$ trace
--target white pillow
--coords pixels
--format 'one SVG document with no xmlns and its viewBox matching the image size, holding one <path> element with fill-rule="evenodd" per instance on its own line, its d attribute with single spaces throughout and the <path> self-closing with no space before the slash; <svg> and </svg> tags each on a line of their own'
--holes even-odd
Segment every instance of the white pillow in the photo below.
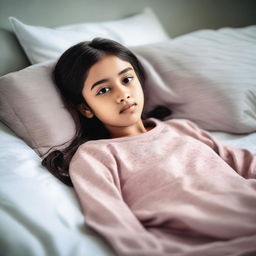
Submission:
<svg viewBox="0 0 256 256">
<path fill-rule="evenodd" d="M 31 63 L 34 64 L 58 58 L 67 48 L 81 41 L 91 40 L 96 37 L 102 37 L 112 39 L 126 46 L 135 46 L 163 41 L 169 39 L 169 37 L 163 28 L 156 16 L 150 8 L 146 8 L 142 13 L 123 19 L 114 21 L 87 23 L 77 24 L 55 28 L 51 28 L 27 25 L 13 17 L 9 17 L 9 20 L 12 26 L 13 30 Z"/>
</svg>

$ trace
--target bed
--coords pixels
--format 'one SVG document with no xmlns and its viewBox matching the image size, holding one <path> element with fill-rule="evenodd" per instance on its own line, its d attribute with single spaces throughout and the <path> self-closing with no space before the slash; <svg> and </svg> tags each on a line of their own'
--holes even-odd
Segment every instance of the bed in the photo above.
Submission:
<svg viewBox="0 0 256 256">
<path fill-rule="evenodd" d="M 52 81 L 51 72 L 57 57 L 68 47 L 77 42 L 99 36 L 114 39 L 131 48 L 142 62 L 146 72 L 146 98 L 145 113 L 159 104 L 171 108 L 172 114 L 167 118 L 185 118 L 193 121 L 208 131 L 216 138 L 224 143 L 247 149 L 256 154 L 256 17 L 256 5 L 254 1 L 220 1 L 215 5 L 210 1 L 145 1 L 137 1 L 136 6 L 122 1 L 57 1 L 17 1 L 1 1 L 0 14 L 1 29 L 0 34 L 1 59 L 0 64 L 0 176 L 0 256 L 41 256 L 92 255 L 103 256 L 116 254 L 105 240 L 87 226 L 73 189 L 63 184 L 49 173 L 41 164 L 41 157 L 51 147 L 68 141 L 74 135 L 74 125 L 72 118 Z M 214 12 L 219 12 L 219 17 L 215 17 Z"/>
</svg>

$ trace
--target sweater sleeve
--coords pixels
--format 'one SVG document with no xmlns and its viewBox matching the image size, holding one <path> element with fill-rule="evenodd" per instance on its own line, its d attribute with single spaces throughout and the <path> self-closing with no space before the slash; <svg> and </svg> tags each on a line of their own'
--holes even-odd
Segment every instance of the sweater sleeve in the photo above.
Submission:
<svg viewBox="0 0 256 256">
<path fill-rule="evenodd" d="M 184 121 L 185 123 L 187 134 L 197 139 L 211 147 L 219 156 L 235 170 L 238 174 L 247 179 L 256 178 L 256 156 L 246 149 L 238 148 L 230 145 L 224 144 L 218 141 L 214 138 L 206 131 L 202 129 L 194 123 L 190 121 Z"/>
<path fill-rule="evenodd" d="M 112 172 L 118 172 L 114 169 L 114 164 L 109 164 L 113 161 L 110 154 L 93 149 L 79 150 L 73 158 L 70 167 L 70 174 L 74 187 L 79 199 L 87 224 L 106 239 L 112 246 L 118 255 L 130 255 L 134 256 L 147 255 L 168 255 L 163 252 L 163 248 L 158 239 L 145 229 L 124 201 L 117 181 Z"/>
</svg>

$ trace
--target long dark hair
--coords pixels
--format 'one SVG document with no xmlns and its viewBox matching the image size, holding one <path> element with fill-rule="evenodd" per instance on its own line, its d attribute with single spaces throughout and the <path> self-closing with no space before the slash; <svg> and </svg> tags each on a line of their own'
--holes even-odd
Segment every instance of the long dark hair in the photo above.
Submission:
<svg viewBox="0 0 256 256">
<path fill-rule="evenodd" d="M 74 118 L 76 125 L 76 132 L 72 140 L 68 146 L 61 150 L 52 150 L 42 161 L 42 165 L 46 167 L 51 173 L 67 185 L 72 186 L 72 183 L 69 174 L 69 165 L 72 158 L 78 147 L 82 144 L 90 140 L 104 139 L 110 137 L 107 130 L 99 119 L 95 116 L 92 118 L 87 118 L 77 111 L 79 105 L 82 104 L 89 107 L 82 95 L 82 89 L 90 68 L 105 56 L 109 54 L 114 55 L 125 61 L 129 62 L 133 67 L 140 82 L 143 88 L 145 80 L 144 71 L 142 66 L 135 55 L 127 48 L 112 40 L 100 38 L 96 38 L 91 41 L 87 41 L 76 44 L 64 52 L 59 59 L 53 71 L 53 78 L 58 88 Z M 160 119 L 169 114 L 168 110 L 159 106 L 145 117 L 155 117 Z"/>
</svg>

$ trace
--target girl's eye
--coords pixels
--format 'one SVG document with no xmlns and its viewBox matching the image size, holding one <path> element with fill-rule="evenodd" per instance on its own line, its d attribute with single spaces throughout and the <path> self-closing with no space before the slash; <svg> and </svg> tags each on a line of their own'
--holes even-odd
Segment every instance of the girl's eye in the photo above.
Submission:
<svg viewBox="0 0 256 256">
<path fill-rule="evenodd" d="M 102 88 L 102 89 L 98 91 L 97 95 L 102 95 L 106 93 L 111 89 L 107 87 L 106 87 Z"/>
<path fill-rule="evenodd" d="M 133 77 L 127 77 L 123 79 L 123 83 L 126 84 L 132 81 Z"/>
</svg>

